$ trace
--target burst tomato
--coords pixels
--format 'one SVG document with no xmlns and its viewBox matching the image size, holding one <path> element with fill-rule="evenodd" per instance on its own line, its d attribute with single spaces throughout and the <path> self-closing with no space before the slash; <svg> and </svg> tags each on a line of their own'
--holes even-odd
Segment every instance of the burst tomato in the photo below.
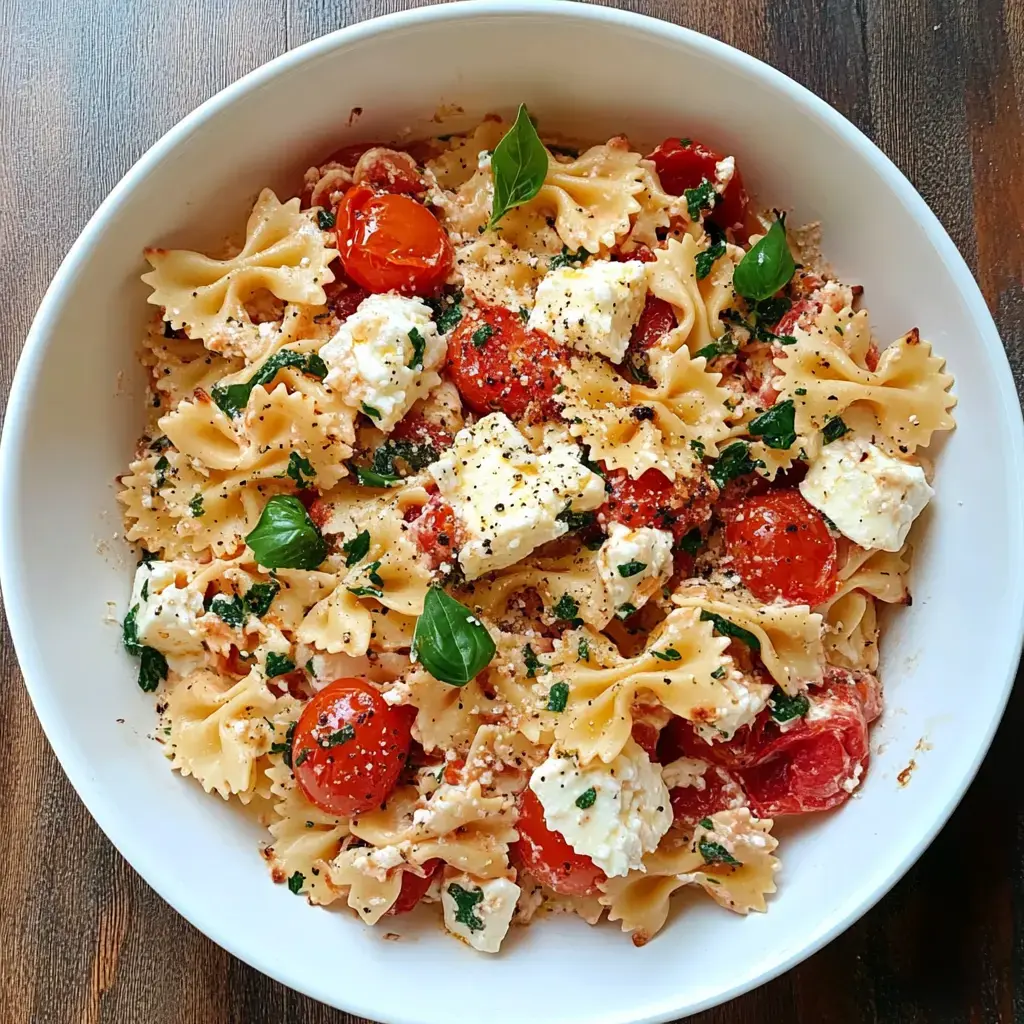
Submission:
<svg viewBox="0 0 1024 1024">
<path fill-rule="evenodd" d="M 722 810 L 745 806 L 747 801 L 741 785 L 726 769 L 716 765 L 708 765 L 701 777 L 703 785 L 679 787 L 670 790 L 670 799 L 675 821 L 691 826 L 702 819 Z"/>
<path fill-rule="evenodd" d="M 616 521 L 632 529 L 646 526 L 670 530 L 677 539 L 709 518 L 711 506 L 717 491 L 704 475 L 694 480 L 671 481 L 656 469 L 647 470 L 635 480 L 623 469 L 607 471 L 606 480 L 610 491 L 607 499 L 597 512 L 600 522 Z"/>
<path fill-rule="evenodd" d="M 596 895 L 598 884 L 607 877 L 594 863 L 590 857 L 576 853 L 560 833 L 549 829 L 545 821 L 542 804 L 528 787 L 521 796 L 517 826 L 520 838 L 512 847 L 515 856 L 538 881 L 561 894 L 571 896 Z"/>
<path fill-rule="evenodd" d="M 348 190 L 338 207 L 336 221 L 337 244 L 345 271 L 353 281 L 372 292 L 398 291 L 406 294 L 427 295 L 437 291 L 447 276 L 453 263 L 453 248 L 445 230 L 426 207 L 407 196 L 377 192 L 366 186 L 358 185 Z"/>
<path fill-rule="evenodd" d="M 354 183 L 358 185 L 366 185 L 383 192 L 417 195 L 426 191 L 426 182 L 420 174 L 414 159 L 406 153 L 384 147 L 373 147 L 360 156 L 354 172 Z"/>
<path fill-rule="evenodd" d="M 363 300 L 369 295 L 368 291 L 346 278 L 336 271 L 337 277 L 335 281 L 324 286 L 328 306 L 333 314 L 340 320 L 344 320 L 354 313 Z"/>
<path fill-rule="evenodd" d="M 421 513 L 412 523 L 411 533 L 421 551 L 428 557 L 431 567 L 436 569 L 445 562 L 454 562 L 460 542 L 461 527 L 450 505 L 435 493 L 423 507 Z"/>
<path fill-rule="evenodd" d="M 409 912 L 417 906 L 429 888 L 434 877 L 443 864 L 441 860 L 429 860 L 423 864 L 424 876 L 422 877 L 409 870 L 403 870 L 400 893 L 396 901 L 387 912 L 390 916 Z"/>
<path fill-rule="evenodd" d="M 348 817 L 378 807 L 393 789 L 406 758 L 411 739 L 409 709 L 389 706 L 372 685 L 360 678 L 342 678 L 328 685 L 309 701 L 298 721 L 292 740 L 292 762 L 295 778 L 306 795 L 316 806 L 329 813 Z"/>
<path fill-rule="evenodd" d="M 785 489 L 747 498 L 728 507 L 726 511 L 725 542 L 732 566 L 756 598 L 767 603 L 778 598 L 794 603 L 817 605 L 835 593 L 837 548 L 821 514 L 808 503 L 796 489 Z"/>
<path fill-rule="evenodd" d="M 439 453 L 451 447 L 453 439 L 452 433 L 439 424 L 430 421 L 421 415 L 411 413 L 405 416 L 395 427 L 391 434 L 391 439 L 405 441 L 420 445 L 428 444 L 433 446 Z"/>
<path fill-rule="evenodd" d="M 545 418 L 558 420 L 558 409 L 552 398 L 568 355 L 561 346 L 542 332 L 528 329 L 519 315 L 501 307 L 480 307 L 472 314 L 464 316 L 449 338 L 448 347 L 449 372 L 464 402 L 479 415 L 500 410 L 514 420 L 534 411 Z"/>
</svg>

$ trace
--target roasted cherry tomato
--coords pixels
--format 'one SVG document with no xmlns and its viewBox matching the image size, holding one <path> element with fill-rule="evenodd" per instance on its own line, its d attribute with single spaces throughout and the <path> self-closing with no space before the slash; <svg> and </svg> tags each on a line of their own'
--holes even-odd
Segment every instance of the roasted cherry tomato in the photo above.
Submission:
<svg viewBox="0 0 1024 1024">
<path fill-rule="evenodd" d="M 513 419 L 522 419 L 530 410 L 547 419 L 559 419 L 558 409 L 552 398 L 567 360 L 566 350 L 543 332 L 528 329 L 519 315 L 501 307 L 481 307 L 464 317 L 448 339 L 449 372 L 464 402 L 479 415 L 500 410 Z"/>
<path fill-rule="evenodd" d="M 389 706 L 372 685 L 360 678 L 342 678 L 328 685 L 309 701 L 298 721 L 292 741 L 292 763 L 295 777 L 305 794 L 316 806 L 329 813 L 349 817 L 380 806 L 394 787 L 409 750 L 411 720 L 410 709 Z"/>
<path fill-rule="evenodd" d="M 338 207 L 336 221 L 337 244 L 346 273 L 353 281 L 372 292 L 398 291 L 406 294 L 427 295 L 437 291 L 447 276 L 453 263 L 453 248 L 445 230 L 426 207 L 407 196 L 376 192 L 369 187 L 360 185 L 348 190 Z"/>
<path fill-rule="evenodd" d="M 833 595 L 836 582 L 837 546 L 820 513 L 809 504 L 796 489 L 785 489 L 747 498 L 728 507 L 725 512 L 725 539 L 732 566 L 757 599 L 766 602 L 779 598 L 792 603 L 816 605 Z"/>
<path fill-rule="evenodd" d="M 675 315 L 672 306 L 665 301 L 649 295 L 639 318 L 632 331 L 626 355 L 621 365 L 635 383 L 646 384 L 651 383 L 648 363 L 647 350 L 657 344 L 666 334 L 677 326 Z"/>
<path fill-rule="evenodd" d="M 435 493 L 422 508 L 420 515 L 414 520 L 410 531 L 418 546 L 428 557 L 432 568 L 437 568 L 445 562 L 454 563 L 461 540 L 461 527 L 450 505 Z"/>
<path fill-rule="evenodd" d="M 363 154 L 372 149 L 385 147 L 386 143 L 378 142 L 352 143 L 332 152 L 325 162 L 335 162 L 352 169 Z"/>
<path fill-rule="evenodd" d="M 607 500 L 598 511 L 599 522 L 618 522 L 633 529 L 648 526 L 671 531 L 676 538 L 680 538 L 709 518 L 712 504 L 718 491 L 705 475 L 692 479 L 671 481 L 656 469 L 647 470 L 635 480 L 622 468 L 606 472 L 607 485 L 610 490 Z"/>
<path fill-rule="evenodd" d="M 453 434 L 443 426 L 430 421 L 421 415 L 415 414 L 408 414 L 396 425 L 391 434 L 391 439 L 411 442 L 415 444 L 431 444 L 439 453 L 452 446 Z"/>
<path fill-rule="evenodd" d="M 716 182 L 716 165 L 723 157 L 701 143 L 687 139 L 667 138 L 647 157 L 655 163 L 663 189 L 674 195 L 682 195 L 688 189 L 696 188 L 705 179 Z M 740 172 L 737 168 L 708 218 L 724 230 L 732 229 L 738 240 L 745 243 L 748 236 L 748 218 L 749 198 Z"/>
<path fill-rule="evenodd" d="M 653 725 L 647 722 L 637 721 L 632 724 L 631 734 L 633 739 L 648 755 L 651 761 L 658 762 L 657 750 L 659 735 L 659 730 Z"/>
<path fill-rule="evenodd" d="M 429 860 L 422 865 L 426 876 L 422 877 L 409 870 L 403 870 L 401 888 L 397 900 L 387 912 L 390 916 L 409 912 L 416 907 L 429 888 L 434 877 L 443 864 L 441 860 Z"/>
<path fill-rule="evenodd" d="M 747 801 L 741 785 L 727 770 L 716 765 L 708 765 L 701 776 L 702 786 L 692 786 L 678 787 L 671 790 L 670 799 L 675 821 L 691 826 L 703 818 L 720 811 L 746 805 Z"/>
<path fill-rule="evenodd" d="M 426 191 L 426 182 L 420 174 L 414 159 L 406 153 L 384 147 L 374 147 L 361 155 L 355 169 L 354 183 L 358 185 L 366 185 L 383 192 L 415 195 Z"/>
<path fill-rule="evenodd" d="M 598 893 L 598 884 L 606 879 L 605 873 L 595 865 L 590 857 L 576 853 L 561 834 L 548 828 L 544 818 L 543 807 L 534 792 L 528 788 L 521 795 L 517 827 L 520 838 L 513 846 L 513 851 L 524 866 L 539 882 L 561 894 L 571 896 L 588 896 Z"/>
<path fill-rule="evenodd" d="M 340 320 L 344 320 L 354 313 L 363 300 L 369 295 L 368 291 L 351 281 L 346 279 L 340 272 L 340 268 L 335 264 L 332 268 L 336 274 L 336 280 L 324 286 L 328 306 L 334 315 Z"/>
</svg>

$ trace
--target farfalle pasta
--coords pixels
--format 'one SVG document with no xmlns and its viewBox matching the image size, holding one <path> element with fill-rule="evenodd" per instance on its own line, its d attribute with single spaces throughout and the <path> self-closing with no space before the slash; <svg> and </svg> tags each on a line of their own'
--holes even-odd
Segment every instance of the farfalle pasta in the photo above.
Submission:
<svg viewBox="0 0 1024 1024">
<path fill-rule="evenodd" d="M 953 424 L 952 376 L 916 329 L 881 349 L 856 291 L 791 248 L 784 217 L 756 214 L 734 159 L 678 135 L 652 148 L 622 136 L 583 145 L 543 138 L 523 107 L 513 121 L 491 116 L 469 132 L 387 146 L 349 145 L 297 178 L 294 199 L 262 191 L 240 235 L 213 252 L 146 249 L 154 317 L 138 355 L 150 376 L 146 429 L 119 483 L 126 538 L 140 554 L 122 633 L 143 690 L 157 694 L 161 719 L 156 733 L 174 770 L 238 804 L 268 829 L 262 852 L 273 880 L 314 905 L 340 907 L 376 927 L 422 903 L 434 904 L 448 932 L 481 952 L 496 953 L 511 926 L 543 925 L 543 910 L 614 923 L 643 945 L 671 919 L 674 893 L 689 886 L 734 913 L 764 912 L 780 878 L 774 819 L 836 807 L 858 790 L 869 767 L 869 727 L 881 711 L 878 603 L 909 604 L 910 528 L 935 491 L 919 450 Z"/>
</svg>

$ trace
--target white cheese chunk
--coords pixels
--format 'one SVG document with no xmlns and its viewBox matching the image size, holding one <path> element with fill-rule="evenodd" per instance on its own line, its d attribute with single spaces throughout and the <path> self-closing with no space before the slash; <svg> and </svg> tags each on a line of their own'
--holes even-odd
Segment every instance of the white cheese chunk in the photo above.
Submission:
<svg viewBox="0 0 1024 1024">
<path fill-rule="evenodd" d="M 369 295 L 343 323 L 334 337 L 320 348 L 319 354 L 329 369 L 325 381 L 349 406 L 368 415 L 385 433 L 393 429 L 415 402 L 441 382 L 437 370 L 444 358 L 446 346 L 433 321 L 431 309 L 419 299 L 392 293 Z M 422 365 L 417 359 L 417 336 L 423 342 Z"/>
<path fill-rule="evenodd" d="M 479 952 L 497 953 L 508 930 L 521 890 L 519 886 L 505 878 L 477 879 L 467 874 L 446 872 L 441 888 L 441 897 L 445 926 L 449 932 L 462 939 Z"/>
<path fill-rule="evenodd" d="M 178 572 L 173 563 L 161 561 L 140 564 L 136 572 L 129 609 L 137 607 L 136 622 L 139 644 L 154 648 L 165 656 L 171 669 L 182 674 L 192 671 L 202 663 L 205 653 L 202 641 L 202 630 L 197 620 L 204 614 L 203 593 L 186 583 L 183 587 L 176 586 Z"/>
<path fill-rule="evenodd" d="M 727 156 L 716 163 L 715 174 L 715 190 L 720 194 L 724 193 L 731 181 L 735 173 L 735 158 L 732 156 Z"/>
<path fill-rule="evenodd" d="M 547 826 L 561 834 L 576 852 L 590 857 L 609 877 L 620 876 L 641 868 L 643 855 L 654 850 L 671 825 L 673 817 L 668 791 L 660 769 L 636 743 L 630 740 L 619 755 L 609 765 L 599 761 L 587 767 L 580 767 L 575 758 L 552 749 L 546 761 L 533 771 L 529 785 L 542 805 Z"/>
<path fill-rule="evenodd" d="M 566 345 L 588 353 L 605 356 L 617 364 L 625 357 L 632 330 L 641 314 L 646 300 L 647 278 L 644 263 L 633 260 L 624 262 L 594 261 L 579 269 L 561 268 L 547 274 L 537 287 L 535 303 L 528 322 L 530 328 L 542 331 Z"/>
<path fill-rule="evenodd" d="M 647 527 L 632 530 L 620 523 L 612 522 L 609 528 L 608 537 L 598 554 L 598 569 L 613 608 L 618 612 L 624 606 L 641 607 L 657 589 L 661 581 L 672 574 L 673 566 L 672 549 L 674 536 L 668 531 Z"/>
<path fill-rule="evenodd" d="M 867 441 L 840 439 L 826 446 L 813 462 L 799 489 L 806 500 L 830 519 L 842 534 L 863 548 L 897 552 L 902 547 L 912 523 L 934 494 L 921 468 L 891 457 Z"/>
<path fill-rule="evenodd" d="M 605 500 L 604 480 L 581 464 L 579 446 L 550 433 L 541 450 L 536 453 L 506 415 L 494 412 L 456 433 L 453 446 L 428 468 L 462 526 L 464 537 L 458 556 L 467 579 L 473 580 L 485 573 L 512 565 L 541 545 L 568 532 L 568 524 L 556 518 L 567 509 L 584 512 L 598 508 Z"/>
</svg>

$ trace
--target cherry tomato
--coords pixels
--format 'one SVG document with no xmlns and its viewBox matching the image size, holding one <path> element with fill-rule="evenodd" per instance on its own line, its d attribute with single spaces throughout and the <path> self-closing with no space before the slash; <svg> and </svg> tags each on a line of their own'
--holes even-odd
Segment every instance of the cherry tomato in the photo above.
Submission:
<svg viewBox="0 0 1024 1024">
<path fill-rule="evenodd" d="M 524 866 L 538 881 L 562 895 L 575 896 L 596 895 L 598 885 L 606 879 L 605 873 L 595 865 L 590 857 L 575 852 L 561 834 L 548 828 L 544 818 L 543 807 L 534 792 L 528 788 L 521 795 L 517 827 L 520 838 L 513 846 L 513 851 Z"/>
<path fill-rule="evenodd" d="M 673 810 L 674 820 L 691 826 L 702 819 L 722 810 L 746 805 L 747 801 L 741 785 L 726 769 L 716 765 L 708 765 L 702 776 L 703 787 L 691 786 L 673 788 L 670 792 L 670 799 Z"/>
<path fill-rule="evenodd" d="M 452 245 L 443 227 L 426 207 L 407 196 L 376 192 L 369 187 L 360 185 L 348 190 L 338 207 L 336 221 L 337 242 L 345 272 L 353 281 L 372 292 L 398 291 L 406 294 L 427 295 L 436 291 L 448 275 L 454 258 Z"/>
<path fill-rule="evenodd" d="M 369 294 L 365 289 L 344 277 L 335 266 L 336 280 L 324 286 L 328 306 L 334 315 L 340 320 L 344 320 L 354 313 L 358 307 Z"/>
<path fill-rule="evenodd" d="M 633 328 L 625 357 L 622 364 L 634 382 L 646 385 L 651 382 L 646 352 L 660 341 L 670 331 L 677 326 L 673 307 L 665 301 L 649 295 L 639 318 Z"/>
<path fill-rule="evenodd" d="M 646 526 L 669 530 L 678 539 L 709 518 L 712 503 L 717 495 L 717 490 L 704 474 L 695 480 L 671 481 L 656 469 L 647 470 L 637 479 L 632 479 L 624 469 L 607 471 L 606 479 L 610 492 L 606 502 L 598 510 L 598 520 L 604 522 L 615 521 L 634 529 Z"/>
<path fill-rule="evenodd" d="M 461 527 L 450 505 L 435 493 L 424 506 L 420 514 L 413 522 L 411 533 L 421 551 L 428 557 L 431 567 L 437 569 L 443 562 L 453 563 L 456 557 L 461 538 Z"/>
<path fill-rule="evenodd" d="M 442 865 L 442 861 L 436 859 L 425 862 L 422 866 L 426 876 L 422 877 L 409 870 L 403 870 L 401 888 L 397 900 L 387 912 L 390 916 L 409 912 L 416 907 L 429 888 L 434 877 Z"/>
<path fill-rule="evenodd" d="M 647 722 L 638 721 L 633 723 L 631 734 L 633 739 L 648 755 L 651 761 L 658 761 L 657 751 L 659 735 L 659 730 Z"/>
<path fill-rule="evenodd" d="M 372 149 L 385 147 L 386 143 L 378 142 L 366 142 L 364 143 L 354 143 L 340 148 L 331 153 L 325 162 L 335 162 L 350 168 L 354 167 L 362 155 Z"/>
<path fill-rule="evenodd" d="M 819 512 L 810 505 L 796 489 L 786 489 L 748 498 L 729 507 L 726 512 L 725 542 L 733 567 L 757 600 L 768 602 L 778 598 L 793 603 L 818 605 L 835 592 L 837 553 L 836 543 Z"/>
<path fill-rule="evenodd" d="M 448 347 L 449 372 L 464 402 L 475 412 L 483 414 L 498 410 L 515 419 L 521 419 L 529 412 L 548 419 L 559 419 L 558 409 L 552 398 L 568 356 L 561 346 L 542 332 L 528 329 L 519 315 L 501 307 L 480 307 L 472 314 L 464 316 L 449 338 Z"/>
<path fill-rule="evenodd" d="M 348 817 L 380 806 L 394 787 L 405 761 L 410 743 L 411 709 L 389 706 L 373 686 L 361 678 L 342 678 L 328 685 L 309 701 L 299 718 L 292 741 L 292 765 L 297 782 L 311 802 L 329 813 Z"/>
<path fill-rule="evenodd" d="M 383 147 L 375 147 L 362 154 L 355 169 L 354 182 L 358 185 L 367 185 L 380 191 L 398 194 L 422 194 L 426 189 L 426 183 L 417 168 L 415 160 L 406 153 Z"/>
<path fill-rule="evenodd" d="M 752 724 L 740 728 L 730 740 L 709 743 L 701 736 L 690 722 L 681 718 L 673 718 L 661 733 L 658 750 L 661 763 L 670 763 L 680 757 L 691 757 L 732 769 L 748 766 L 756 762 L 760 752 L 767 742 L 766 734 L 773 738 L 779 734 L 771 719 L 770 711 L 767 707 L 758 716 Z"/>
<path fill-rule="evenodd" d="M 391 434 L 391 439 L 407 441 L 417 444 L 430 444 L 439 452 L 443 451 L 452 446 L 453 434 L 439 424 L 430 421 L 421 415 L 411 413 L 406 416 L 396 425 Z"/>
<path fill-rule="evenodd" d="M 663 189 L 674 195 L 681 196 L 688 189 L 696 188 L 705 179 L 716 182 L 716 165 L 723 157 L 699 142 L 676 138 L 667 138 L 647 157 L 655 163 Z M 732 229 L 738 240 L 745 243 L 749 233 L 748 217 L 749 199 L 740 171 L 736 168 L 732 178 L 707 218 L 724 230 Z"/>
<path fill-rule="evenodd" d="M 655 261 L 656 256 L 653 250 L 646 245 L 639 243 L 630 252 L 622 252 L 616 248 L 611 254 L 611 258 L 615 261 L 638 261 L 646 263 Z"/>
</svg>

